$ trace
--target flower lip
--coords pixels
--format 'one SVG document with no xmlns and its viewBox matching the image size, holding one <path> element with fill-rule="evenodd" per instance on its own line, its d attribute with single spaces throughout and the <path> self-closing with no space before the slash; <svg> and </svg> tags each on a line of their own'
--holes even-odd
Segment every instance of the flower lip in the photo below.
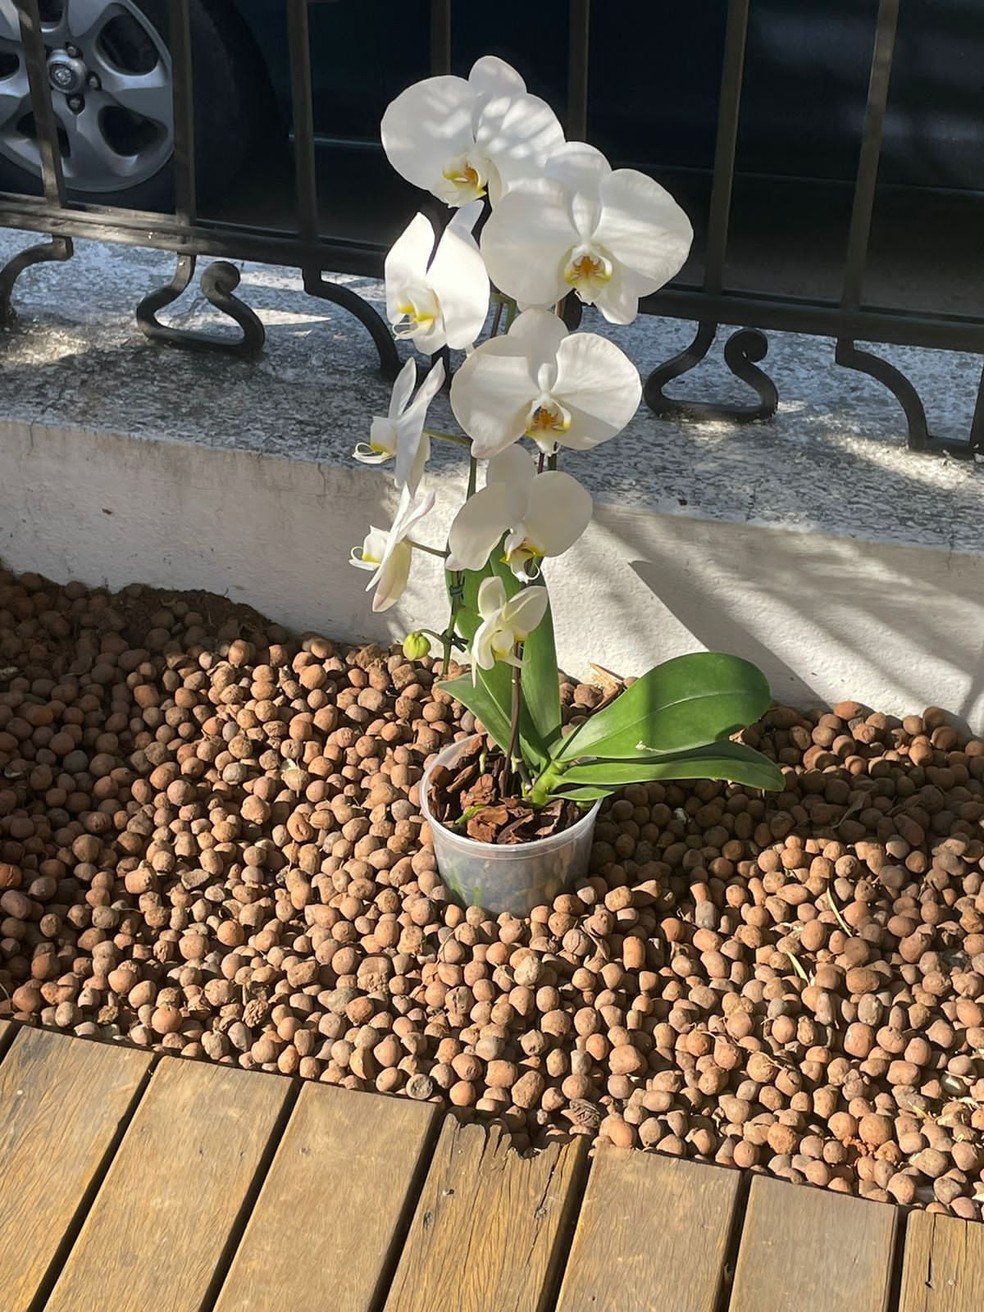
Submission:
<svg viewBox="0 0 984 1312">
<path fill-rule="evenodd" d="M 468 152 L 456 158 L 449 160 L 442 171 L 442 176 L 454 189 L 455 199 L 458 204 L 485 197 L 487 191 L 488 169 L 486 162 Z"/>
<path fill-rule="evenodd" d="M 564 280 L 578 292 L 582 299 L 586 299 L 605 287 L 612 279 L 614 270 L 612 261 L 596 247 L 583 245 L 573 250 L 564 270 Z"/>
<path fill-rule="evenodd" d="M 532 407 L 525 434 L 540 443 L 546 442 L 552 447 L 556 445 L 556 435 L 565 433 L 571 428 L 572 418 L 570 412 L 558 402 L 549 396 L 541 396 Z"/>
</svg>

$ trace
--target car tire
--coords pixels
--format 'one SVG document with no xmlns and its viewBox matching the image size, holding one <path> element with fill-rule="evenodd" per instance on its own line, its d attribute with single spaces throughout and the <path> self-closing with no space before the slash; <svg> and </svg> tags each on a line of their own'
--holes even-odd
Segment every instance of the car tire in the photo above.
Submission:
<svg viewBox="0 0 984 1312">
<path fill-rule="evenodd" d="M 206 200 L 225 191 L 263 138 L 276 129 L 278 113 L 263 59 L 251 35 L 236 14 L 228 12 L 228 0 L 191 0 L 190 19 L 193 72 L 196 181 L 198 198 Z M 66 179 L 66 198 L 72 201 L 107 206 L 166 212 L 174 206 L 173 154 L 163 159 L 156 172 L 131 186 L 116 190 L 90 189 Z M 0 190 L 38 195 L 41 189 L 39 176 L 0 156 Z M 168 47 L 167 0 L 131 0 Z"/>
</svg>

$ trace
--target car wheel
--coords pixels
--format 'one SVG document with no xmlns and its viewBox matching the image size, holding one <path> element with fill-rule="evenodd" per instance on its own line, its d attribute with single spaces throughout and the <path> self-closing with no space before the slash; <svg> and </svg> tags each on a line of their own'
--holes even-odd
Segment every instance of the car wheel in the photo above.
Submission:
<svg viewBox="0 0 984 1312">
<path fill-rule="evenodd" d="M 167 0 L 40 0 L 41 23 L 67 197 L 94 204 L 145 209 L 169 209 L 173 203 L 174 71 L 167 38 Z M 199 192 L 220 190 L 231 181 L 254 145 L 272 101 L 260 54 L 235 15 L 206 0 L 192 0 L 190 13 L 194 80 L 195 153 Z M 0 190 L 40 192 L 41 160 L 29 95 L 27 69 L 13 0 L 0 0 Z"/>
</svg>

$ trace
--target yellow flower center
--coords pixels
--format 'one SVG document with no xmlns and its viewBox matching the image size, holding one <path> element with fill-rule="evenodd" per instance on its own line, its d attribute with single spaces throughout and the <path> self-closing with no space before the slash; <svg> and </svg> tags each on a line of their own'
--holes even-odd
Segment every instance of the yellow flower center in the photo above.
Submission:
<svg viewBox="0 0 984 1312">
<path fill-rule="evenodd" d="M 613 269 L 611 261 L 599 253 L 588 248 L 579 248 L 573 252 L 564 270 L 564 279 L 571 286 L 586 300 L 603 288 L 612 279 Z"/>
<path fill-rule="evenodd" d="M 483 198 L 486 194 L 486 182 L 480 169 L 466 154 L 449 162 L 442 171 L 443 176 L 458 193 L 458 202 Z"/>
<path fill-rule="evenodd" d="M 396 309 L 402 318 L 394 324 L 394 334 L 399 338 L 413 337 L 420 333 L 428 333 L 436 323 L 440 314 L 440 304 L 434 291 L 425 283 L 407 285 L 400 289 L 396 301 Z"/>
<path fill-rule="evenodd" d="M 405 301 L 397 304 L 399 313 L 417 327 L 430 327 L 434 322 L 435 316 L 428 309 L 416 306 L 413 302 Z"/>
<path fill-rule="evenodd" d="M 472 165 L 466 164 L 457 170 L 453 168 L 445 171 L 444 176 L 457 186 L 473 188 L 481 185 L 478 173 Z"/>
<path fill-rule="evenodd" d="M 531 560 L 541 559 L 545 553 L 528 539 L 524 538 L 521 542 L 505 554 L 502 559 L 502 563 L 506 564 L 511 568 L 525 564 Z"/>
<path fill-rule="evenodd" d="M 532 410 L 527 426 L 526 435 L 538 441 L 548 438 L 553 434 L 566 432 L 571 427 L 571 418 L 568 412 L 554 401 L 541 401 Z"/>
</svg>

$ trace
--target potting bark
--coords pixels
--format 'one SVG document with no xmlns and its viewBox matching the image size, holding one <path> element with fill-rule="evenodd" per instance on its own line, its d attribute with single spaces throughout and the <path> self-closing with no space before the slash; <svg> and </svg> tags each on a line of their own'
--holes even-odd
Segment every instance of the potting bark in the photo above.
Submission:
<svg viewBox="0 0 984 1312">
<path fill-rule="evenodd" d="M 535 808 L 519 797 L 510 796 L 507 791 L 513 780 L 504 755 L 486 740 L 478 743 L 462 757 L 453 769 L 438 765 L 431 774 L 431 812 L 442 824 L 479 842 L 509 845 L 525 843 L 559 833 L 575 824 L 583 812 L 574 802 L 555 799 L 542 808 Z"/>
</svg>

